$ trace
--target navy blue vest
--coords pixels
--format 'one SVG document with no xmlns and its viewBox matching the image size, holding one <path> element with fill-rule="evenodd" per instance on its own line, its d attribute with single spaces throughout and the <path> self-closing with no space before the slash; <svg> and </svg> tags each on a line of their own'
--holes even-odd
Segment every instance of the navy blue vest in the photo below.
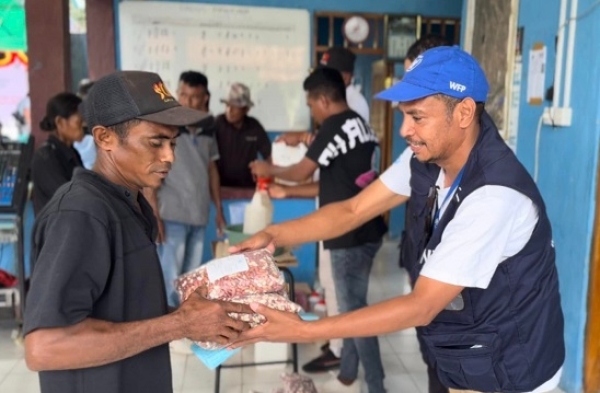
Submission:
<svg viewBox="0 0 600 393">
<path fill-rule="evenodd" d="M 486 392 L 524 392 L 533 390 L 553 377 L 564 362 L 563 314 L 561 309 L 554 249 L 550 225 L 543 200 L 533 180 L 501 138 L 489 115 L 484 113 L 479 137 L 468 159 L 460 185 L 427 243 L 426 219 L 428 215 L 427 200 L 430 187 L 435 185 L 440 169 L 437 165 L 420 163 L 414 156 L 411 161 L 411 189 L 407 236 L 403 244 L 402 257 L 409 266 L 412 281 L 416 281 L 422 267 L 421 259 L 425 252 L 434 252 L 448 223 L 454 216 L 461 202 L 473 191 L 485 185 L 499 185 L 514 189 L 530 198 L 538 209 L 539 219 L 529 241 L 519 253 L 499 264 L 487 289 L 465 288 L 461 294 L 464 306 L 460 311 L 444 310 L 427 326 L 418 328 L 427 346 L 426 359 L 437 368 L 441 382 L 448 387 Z"/>
</svg>

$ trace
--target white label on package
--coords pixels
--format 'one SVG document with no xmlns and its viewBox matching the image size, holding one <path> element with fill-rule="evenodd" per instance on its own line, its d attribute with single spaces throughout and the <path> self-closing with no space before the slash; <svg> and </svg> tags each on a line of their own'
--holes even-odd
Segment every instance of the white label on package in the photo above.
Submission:
<svg viewBox="0 0 600 393">
<path fill-rule="evenodd" d="M 208 277 L 210 282 L 214 282 L 226 276 L 242 272 L 249 270 L 249 267 L 245 257 L 241 254 L 237 254 L 220 259 L 207 264 L 206 268 Z"/>
</svg>

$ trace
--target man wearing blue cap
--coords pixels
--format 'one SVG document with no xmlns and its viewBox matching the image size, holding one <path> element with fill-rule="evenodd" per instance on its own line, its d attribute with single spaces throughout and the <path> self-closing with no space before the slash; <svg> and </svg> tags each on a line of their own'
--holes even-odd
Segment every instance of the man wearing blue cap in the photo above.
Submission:
<svg viewBox="0 0 600 393">
<path fill-rule="evenodd" d="M 336 337 L 352 337 L 384 334 L 414 326 L 418 328 L 426 344 L 428 357 L 435 363 L 441 383 L 452 389 L 486 392 L 546 392 L 556 387 L 560 378 L 564 356 L 563 321 L 551 229 L 543 200 L 533 180 L 502 139 L 484 107 L 489 88 L 484 73 L 473 57 L 456 47 L 439 47 L 427 51 L 416 59 L 400 83 L 379 94 L 378 98 L 397 102 L 405 117 L 400 133 L 408 142 L 412 152 L 402 156 L 377 180 L 356 196 L 346 201 L 329 205 L 304 218 L 271 226 L 231 251 L 261 247 L 273 243 L 280 245 L 295 244 L 334 237 L 410 199 L 409 214 L 411 222 L 404 247 L 418 262 L 410 272 L 415 285 L 412 293 L 352 312 L 314 322 L 303 322 L 292 315 L 253 305 L 253 309 L 267 317 L 268 323 L 243 334 L 235 346 L 257 341 L 308 342 Z"/>
</svg>

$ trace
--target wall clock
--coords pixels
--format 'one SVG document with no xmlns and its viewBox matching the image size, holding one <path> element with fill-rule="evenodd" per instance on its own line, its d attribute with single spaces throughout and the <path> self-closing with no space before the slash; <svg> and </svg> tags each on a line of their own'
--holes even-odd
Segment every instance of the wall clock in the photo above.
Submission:
<svg viewBox="0 0 600 393">
<path fill-rule="evenodd" d="M 343 32 L 344 36 L 350 43 L 357 44 L 363 43 L 368 37 L 370 32 L 370 26 L 369 21 L 365 18 L 361 16 L 353 16 L 347 19 L 346 19 L 343 25 Z"/>
</svg>

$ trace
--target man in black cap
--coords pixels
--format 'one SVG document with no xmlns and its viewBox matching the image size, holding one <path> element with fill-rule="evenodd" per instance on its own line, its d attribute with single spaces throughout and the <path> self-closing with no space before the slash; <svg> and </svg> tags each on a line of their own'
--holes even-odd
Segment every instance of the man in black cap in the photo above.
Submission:
<svg viewBox="0 0 600 393">
<path fill-rule="evenodd" d="M 42 393 L 134 393 L 139 392 L 172 393 L 172 380 L 168 342 L 186 337 L 195 341 L 216 341 L 224 344 L 236 337 L 248 326 L 229 317 L 228 312 L 249 312 L 248 307 L 240 304 L 209 301 L 198 291 L 174 312 L 167 315 L 167 304 L 162 273 L 155 245 L 157 226 L 152 210 L 140 191 L 146 187 L 159 187 L 171 168 L 177 127 L 198 123 L 205 116 L 197 111 L 181 106 L 168 91 L 157 74 L 138 71 L 126 71 L 111 74 L 97 81 L 84 104 L 84 113 L 99 151 L 93 171 L 77 170 L 72 180 L 59 189 L 37 218 L 33 234 L 32 255 L 35 261 L 24 321 L 26 361 L 29 368 L 39 372 Z"/>
<path fill-rule="evenodd" d="M 220 235 L 225 226 L 220 195 L 220 181 L 216 161 L 220 158 L 215 136 L 216 126 L 214 117 L 205 110 L 208 97 L 208 78 L 198 71 L 186 71 L 181 74 L 177 91 L 177 97 L 180 105 L 203 112 L 204 118 L 199 122 L 187 127 L 180 127 L 175 152 L 177 159 L 173 165 L 168 177 L 159 189 L 144 189 L 144 195 L 153 207 L 158 222 L 159 234 L 159 245 L 158 250 L 164 276 L 169 306 L 175 308 L 181 303 L 176 290 L 174 282 L 177 277 L 199 267 L 202 262 L 205 232 L 209 217 L 210 202 L 212 198 L 216 211 L 216 225 Z M 182 346 L 175 343 L 171 346 L 190 354 L 189 345 Z"/>
<path fill-rule="evenodd" d="M 360 91 L 352 82 L 356 55 L 349 49 L 341 47 L 330 47 L 323 55 L 320 61 L 321 65 L 336 69 L 341 73 L 346 87 L 346 99 L 349 107 L 356 112 L 369 124 L 370 118 L 369 107 L 367 101 Z"/>
</svg>

